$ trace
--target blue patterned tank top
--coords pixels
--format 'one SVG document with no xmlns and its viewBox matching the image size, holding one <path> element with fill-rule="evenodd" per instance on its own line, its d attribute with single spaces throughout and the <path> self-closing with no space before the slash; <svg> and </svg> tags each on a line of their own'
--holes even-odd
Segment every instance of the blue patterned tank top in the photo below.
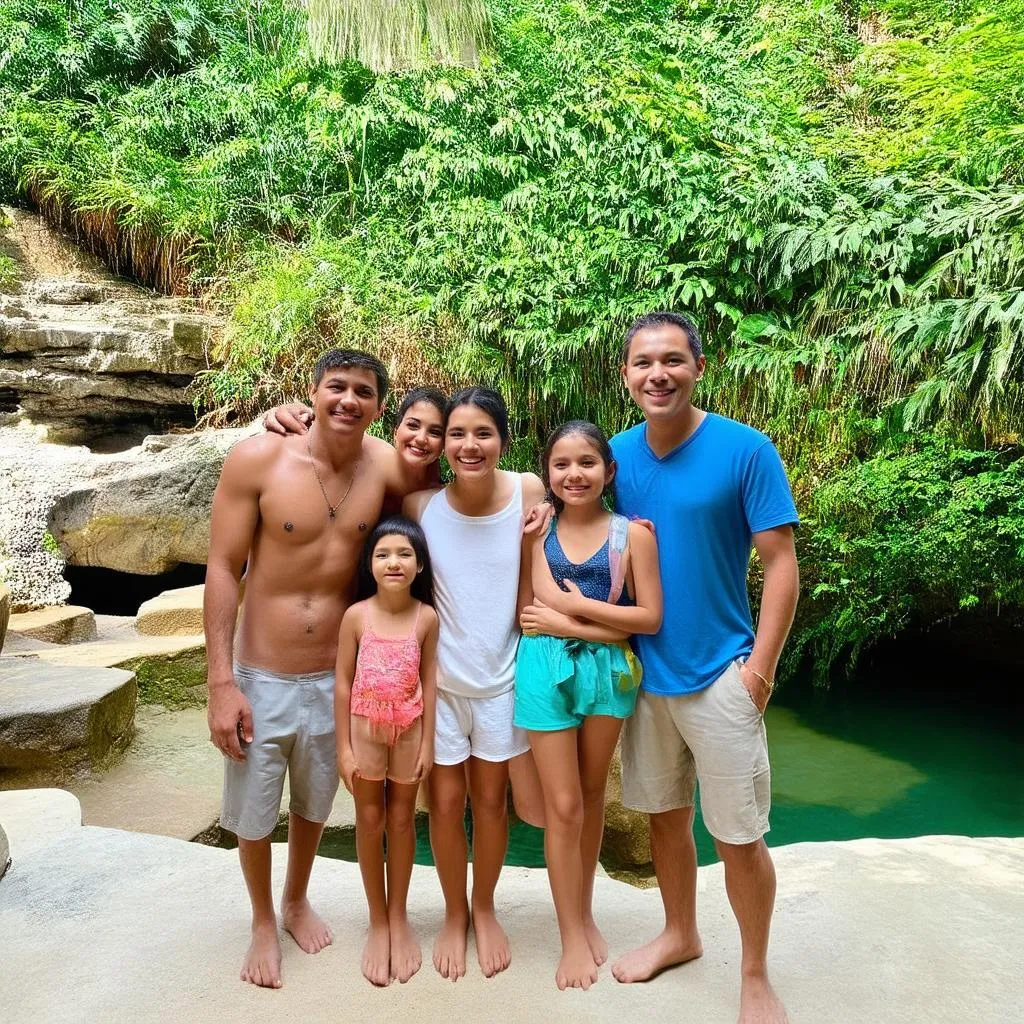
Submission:
<svg viewBox="0 0 1024 1024">
<path fill-rule="evenodd" d="M 573 581 L 585 597 L 607 602 L 611 588 L 611 573 L 609 561 L 609 547 L 607 539 L 597 552 L 583 563 L 574 563 L 566 556 L 557 536 L 557 517 L 553 521 L 544 543 L 544 552 L 554 580 L 564 590 L 560 580 L 567 579 Z M 635 603 L 628 595 L 627 589 L 624 585 L 617 604 L 630 606 Z"/>
</svg>

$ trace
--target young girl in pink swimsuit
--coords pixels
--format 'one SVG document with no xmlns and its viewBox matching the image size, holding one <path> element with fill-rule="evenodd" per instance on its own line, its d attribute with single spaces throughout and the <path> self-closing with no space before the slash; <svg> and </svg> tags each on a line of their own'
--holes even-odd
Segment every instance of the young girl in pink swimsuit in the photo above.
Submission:
<svg viewBox="0 0 1024 1024">
<path fill-rule="evenodd" d="M 341 624 L 336 672 L 335 711 L 339 775 L 355 799 L 357 852 L 369 909 L 369 932 L 362 959 L 362 974 L 375 985 L 387 986 L 394 977 L 404 984 L 421 966 L 421 949 L 407 918 L 406 901 L 415 850 L 414 816 L 419 782 L 433 767 L 435 725 L 435 656 L 439 620 L 433 606 L 433 586 L 427 544 L 419 525 L 395 515 L 380 522 L 365 545 L 359 568 L 360 600 L 346 611 Z M 386 831 L 388 852 L 385 864 L 383 841 Z"/>
</svg>

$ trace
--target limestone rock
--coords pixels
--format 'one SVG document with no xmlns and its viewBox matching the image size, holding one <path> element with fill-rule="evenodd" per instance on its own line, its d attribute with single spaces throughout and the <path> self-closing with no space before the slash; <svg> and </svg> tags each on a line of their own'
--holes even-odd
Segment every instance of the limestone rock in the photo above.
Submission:
<svg viewBox="0 0 1024 1024">
<path fill-rule="evenodd" d="M 9 841 L 6 833 L 1 823 L 0 826 L 0 880 L 2 880 L 11 862 Z"/>
<path fill-rule="evenodd" d="M 554 983 L 559 941 L 546 874 L 541 870 L 505 867 L 496 890 L 496 909 L 513 947 L 512 965 L 495 979 L 482 977 L 470 939 L 467 974 L 455 986 L 433 971 L 428 950 L 442 920 L 441 896 L 433 868 L 415 866 L 409 894 L 409 918 L 425 948 L 424 967 L 408 984 L 375 990 L 360 975 L 360 954 L 365 932 L 365 905 L 357 864 L 318 859 L 312 873 L 309 897 L 334 930 L 334 945 L 311 957 L 283 936 L 283 988 L 270 994 L 238 982 L 238 966 L 249 939 L 248 905 L 234 852 L 158 837 L 85 826 L 19 860 L 0 888 L 0 926 L 5 939 L 0 996 L 6 1019 L 64 1024 L 106 1020 L 241 1024 L 270 1015 L 277 1024 L 337 1018 L 339 1005 L 352 1021 L 414 1020 L 421 1024 L 591 1021 L 597 1023 L 639 1020 L 656 1024 L 734 1024 L 739 1004 L 739 936 L 725 895 L 721 864 L 699 868 L 697 912 L 705 956 L 640 987 L 615 984 L 606 964 L 593 990 L 558 992 Z M 1007 1022 L 1020 1018 L 1019 948 L 1024 907 L 1020 879 L 1024 869 L 1024 840 L 925 837 L 907 840 L 804 844 L 774 849 L 779 885 L 771 948 L 772 980 L 794 1021 L 835 1024 L 877 1020 L 889 1024 Z M 596 914 L 615 957 L 657 933 L 663 923 L 660 895 L 598 877 L 594 897 Z M 273 846 L 274 892 L 281 892 L 286 859 L 283 845 Z"/>
<path fill-rule="evenodd" d="M 21 636 L 53 644 L 75 644 L 94 639 L 97 634 L 93 612 L 87 608 L 72 605 L 54 606 L 12 615 L 8 627 L 11 632 Z"/>
<path fill-rule="evenodd" d="M 646 865 L 651 862 L 648 816 L 624 806 L 622 802 L 622 771 L 620 751 L 617 747 L 611 763 L 606 791 L 605 829 L 602 849 L 605 855 L 624 867 Z"/>
<path fill-rule="evenodd" d="M 101 566 L 131 573 L 160 574 L 183 562 L 205 564 L 208 546 L 210 508 L 224 458 L 232 445 L 252 431 L 237 429 L 176 436 L 147 438 L 143 445 L 98 468 L 93 479 L 57 500 L 49 517 L 49 529 L 71 564 Z"/>
<path fill-rule="evenodd" d="M 0 652 L 2 652 L 8 627 L 11 608 L 11 598 L 10 591 L 4 583 L 0 581 Z"/>
<path fill-rule="evenodd" d="M 52 788 L 35 788 L 0 792 L 0 821 L 4 822 L 12 855 L 21 858 L 46 846 L 69 831 L 81 828 L 83 821 L 81 804 L 73 794 L 62 789 Z"/>
<path fill-rule="evenodd" d="M 135 712 L 137 691 L 134 674 L 120 669 L 91 669 L 46 664 L 34 658 L 6 658 L 0 661 L 0 767 L 69 764 L 87 760 L 97 762 L 129 741 Z"/>
<path fill-rule="evenodd" d="M 204 585 L 199 585 L 166 591 L 141 604 L 134 624 L 139 633 L 164 636 L 203 633 L 203 605 Z"/>
</svg>

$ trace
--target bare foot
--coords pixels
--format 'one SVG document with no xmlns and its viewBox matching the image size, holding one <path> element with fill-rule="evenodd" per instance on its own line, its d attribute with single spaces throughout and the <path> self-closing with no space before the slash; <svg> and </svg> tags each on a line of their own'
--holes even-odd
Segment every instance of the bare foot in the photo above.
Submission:
<svg viewBox="0 0 1024 1024">
<path fill-rule="evenodd" d="M 742 982 L 739 1024 L 788 1024 L 788 1018 L 785 1009 L 773 989 L 766 976 L 744 976 Z"/>
<path fill-rule="evenodd" d="M 307 953 L 316 953 L 333 943 L 332 931 L 312 908 L 307 899 L 293 903 L 282 905 L 282 922 L 284 927 L 292 936 L 298 945 Z"/>
<path fill-rule="evenodd" d="M 492 977 L 507 968 L 511 962 L 511 949 L 506 934 L 497 921 L 493 909 L 480 910 L 473 908 L 473 924 L 477 949 L 478 961 L 485 977 Z"/>
<path fill-rule="evenodd" d="M 589 946 L 586 941 L 582 941 L 577 945 L 570 948 L 563 947 L 562 955 L 556 971 L 556 983 L 559 989 L 576 988 L 586 990 L 598 980 L 598 970 Z"/>
<path fill-rule="evenodd" d="M 389 985 L 391 979 L 390 962 L 390 946 L 389 931 L 387 923 L 376 925 L 371 923 L 363 953 L 361 966 L 363 975 L 375 986 L 382 987 Z"/>
<path fill-rule="evenodd" d="M 696 934 L 689 938 L 682 937 L 675 933 L 664 931 L 649 943 L 619 958 L 612 966 L 612 973 L 620 983 L 644 982 L 653 978 L 667 968 L 698 958 L 702 955 L 702 947 L 699 938 Z"/>
<path fill-rule="evenodd" d="M 468 915 L 459 914 L 450 917 L 446 914 L 442 929 L 435 941 L 433 948 L 433 961 L 435 968 L 441 976 L 456 981 L 466 973 L 466 957 L 467 935 L 469 922 Z"/>
<path fill-rule="evenodd" d="M 389 922 L 390 942 L 390 974 L 402 983 L 407 982 L 421 967 L 422 957 L 420 944 L 407 918 L 403 917 L 399 920 L 393 920 Z"/>
<path fill-rule="evenodd" d="M 588 945 L 596 965 L 601 966 L 606 962 L 608 955 L 608 945 L 601 932 L 592 917 L 584 919 L 584 928 Z"/>
<path fill-rule="evenodd" d="M 282 956 L 278 937 L 276 921 L 271 921 L 266 923 L 253 926 L 251 943 L 247 952 L 240 974 L 241 980 L 263 987 L 281 988 L 280 970 Z"/>
</svg>

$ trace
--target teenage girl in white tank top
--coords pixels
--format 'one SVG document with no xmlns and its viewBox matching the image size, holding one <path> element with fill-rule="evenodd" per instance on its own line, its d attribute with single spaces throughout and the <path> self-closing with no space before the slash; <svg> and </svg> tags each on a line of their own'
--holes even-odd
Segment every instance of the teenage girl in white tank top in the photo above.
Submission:
<svg viewBox="0 0 1024 1024">
<path fill-rule="evenodd" d="M 493 896 L 508 842 L 507 799 L 509 760 L 529 750 L 526 734 L 513 726 L 515 653 L 519 635 L 517 608 L 523 511 L 543 499 L 544 487 L 537 475 L 503 472 L 496 466 L 509 441 L 507 410 L 499 394 L 489 389 L 472 387 L 453 395 L 445 414 L 445 454 L 455 478 L 445 489 L 414 493 L 405 500 L 404 513 L 420 522 L 427 537 L 434 573 L 436 607 L 440 619 L 435 765 L 429 777 L 431 845 L 446 904 L 445 923 L 432 951 L 436 969 L 453 980 L 465 972 L 467 930 L 472 918 L 480 967 L 488 977 L 510 965 L 509 941 L 494 916 Z M 474 882 L 471 902 L 466 895 L 468 850 L 464 824 L 467 783 L 474 824 Z"/>
</svg>

